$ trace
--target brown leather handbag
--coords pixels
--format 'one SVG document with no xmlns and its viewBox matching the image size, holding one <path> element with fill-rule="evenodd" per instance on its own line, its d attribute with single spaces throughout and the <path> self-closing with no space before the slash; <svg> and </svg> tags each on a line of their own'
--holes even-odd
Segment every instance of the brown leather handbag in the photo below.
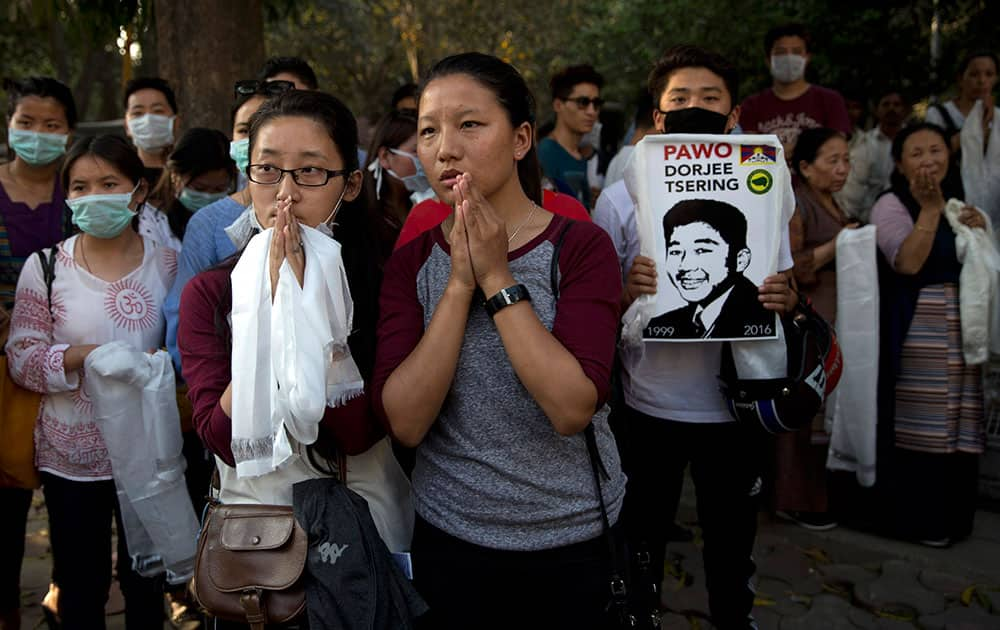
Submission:
<svg viewBox="0 0 1000 630">
<path fill-rule="evenodd" d="M 210 506 L 200 536 L 194 577 L 191 588 L 198 602 L 207 613 L 217 618 L 249 624 L 253 630 L 262 630 L 266 625 L 290 622 L 305 610 L 305 595 L 303 579 L 308 543 L 306 534 L 296 521 L 291 506 L 236 504 L 216 504 Z"/>
</svg>

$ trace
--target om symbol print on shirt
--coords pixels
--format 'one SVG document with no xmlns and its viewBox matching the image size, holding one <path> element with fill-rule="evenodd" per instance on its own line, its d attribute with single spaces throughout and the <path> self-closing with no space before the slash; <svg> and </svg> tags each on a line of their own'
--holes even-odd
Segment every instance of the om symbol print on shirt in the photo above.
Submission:
<svg viewBox="0 0 1000 630">
<path fill-rule="evenodd" d="M 106 312 L 117 327 L 126 329 L 131 332 L 152 327 L 158 321 L 150 291 L 143 285 L 128 278 L 126 278 L 110 285 L 106 290 L 104 303 Z"/>
</svg>

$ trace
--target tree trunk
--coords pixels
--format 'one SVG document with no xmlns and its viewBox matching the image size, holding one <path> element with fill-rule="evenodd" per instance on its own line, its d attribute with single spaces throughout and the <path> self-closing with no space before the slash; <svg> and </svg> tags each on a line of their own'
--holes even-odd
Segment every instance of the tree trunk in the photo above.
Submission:
<svg viewBox="0 0 1000 630">
<path fill-rule="evenodd" d="M 231 131 L 230 110 L 233 100 L 233 83 L 238 80 L 255 77 L 264 59 L 264 46 L 262 0 L 189 0 L 181 3 L 171 0 L 155 0 L 154 4 L 159 75 L 170 83 L 175 91 L 184 128 L 207 127 L 218 129 L 229 135 Z"/>
</svg>

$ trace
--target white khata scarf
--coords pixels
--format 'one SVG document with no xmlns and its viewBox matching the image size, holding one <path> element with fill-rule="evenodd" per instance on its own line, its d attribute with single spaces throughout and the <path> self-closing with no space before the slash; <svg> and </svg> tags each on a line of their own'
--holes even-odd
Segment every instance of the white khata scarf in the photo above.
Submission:
<svg viewBox="0 0 1000 630">
<path fill-rule="evenodd" d="M 287 260 L 281 264 L 273 304 L 271 300 L 268 257 L 273 228 L 266 229 L 251 238 L 232 274 L 232 384 L 233 388 L 232 447 L 238 477 L 262 476 L 275 470 L 293 456 L 293 441 L 307 445 L 317 440 L 318 426 L 328 406 L 336 407 L 363 393 L 364 383 L 346 342 L 352 328 L 353 308 L 339 243 L 315 229 L 299 225 L 306 257 L 303 286 L 299 286 Z"/>
</svg>

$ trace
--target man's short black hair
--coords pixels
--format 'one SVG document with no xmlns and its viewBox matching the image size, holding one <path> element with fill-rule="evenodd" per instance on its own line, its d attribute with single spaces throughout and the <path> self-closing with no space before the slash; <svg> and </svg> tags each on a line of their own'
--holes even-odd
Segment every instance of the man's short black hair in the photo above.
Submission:
<svg viewBox="0 0 1000 630">
<path fill-rule="evenodd" d="M 897 86 L 893 85 L 889 85 L 876 92 L 877 97 L 875 101 L 876 106 L 886 97 L 893 94 L 898 95 L 903 103 L 907 107 L 911 105 L 909 97 L 904 90 Z"/>
<path fill-rule="evenodd" d="M 257 77 L 259 81 L 264 81 L 272 79 L 277 75 L 283 73 L 291 74 L 300 79 L 302 83 L 306 85 L 308 89 L 313 90 L 318 89 L 318 81 L 315 73 L 311 66 L 304 60 L 298 57 L 271 57 L 264 64 Z"/>
<path fill-rule="evenodd" d="M 556 74 L 550 80 L 552 99 L 565 99 L 570 96 L 575 86 L 584 83 L 596 85 L 599 89 L 603 87 L 604 81 L 603 76 L 596 71 L 591 65 L 584 64 L 567 67 Z"/>
<path fill-rule="evenodd" d="M 682 44 L 670 47 L 655 64 L 648 77 L 647 86 L 655 107 L 659 108 L 659 102 L 673 72 L 685 68 L 704 68 L 722 78 L 731 99 L 731 106 L 735 107 L 738 102 L 739 75 L 736 67 L 720 54 L 689 44 Z"/>
<path fill-rule="evenodd" d="M 663 220 L 664 240 L 668 249 L 673 232 L 678 227 L 695 223 L 704 223 L 718 232 L 728 245 L 727 267 L 735 269 L 737 254 L 742 250 L 747 248 L 747 221 L 742 212 L 734 206 L 723 201 L 702 199 L 690 199 L 678 202 L 665 214 Z"/>
<path fill-rule="evenodd" d="M 811 48 L 811 39 L 808 31 L 804 25 L 797 22 L 778 25 L 768 30 L 765 36 L 764 43 L 765 56 L 770 57 L 772 48 L 777 40 L 783 37 L 789 37 L 793 36 L 800 37 L 804 42 L 808 53 Z"/>
<path fill-rule="evenodd" d="M 131 95 L 136 92 L 145 89 L 153 89 L 162 93 L 174 114 L 179 113 L 174 92 L 167 81 L 158 77 L 141 77 L 130 80 L 125 86 L 123 100 L 123 110 L 128 110 L 128 100 Z"/>
<path fill-rule="evenodd" d="M 405 83 L 396 89 L 392 95 L 391 104 L 391 109 L 395 110 L 401 101 L 407 98 L 412 98 L 416 100 L 418 95 L 418 86 L 414 83 Z"/>
</svg>

